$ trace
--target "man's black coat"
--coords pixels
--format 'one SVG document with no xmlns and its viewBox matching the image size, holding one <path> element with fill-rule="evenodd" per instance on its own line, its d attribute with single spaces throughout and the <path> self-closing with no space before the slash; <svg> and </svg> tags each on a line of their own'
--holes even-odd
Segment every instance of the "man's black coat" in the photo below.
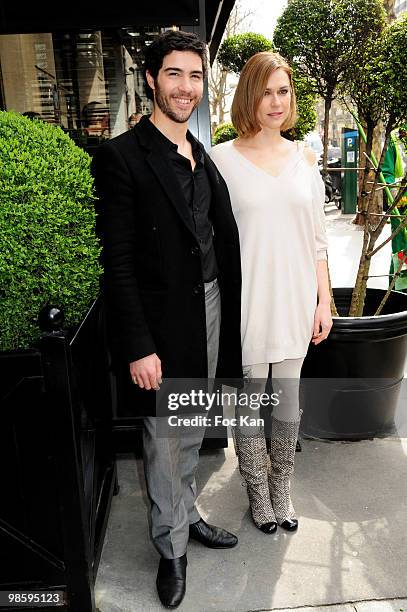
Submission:
<svg viewBox="0 0 407 612">
<path fill-rule="evenodd" d="M 104 288 L 109 334 L 113 354 L 130 382 L 129 363 L 156 352 L 161 361 L 163 378 L 207 378 L 205 299 L 199 248 L 187 202 L 181 190 L 165 148 L 155 136 L 146 116 L 130 131 L 103 144 L 95 155 L 92 166 L 98 196 L 97 207 L 97 227 L 103 243 Z M 210 216 L 214 232 L 214 245 L 219 272 L 218 278 L 221 295 L 221 328 L 217 377 L 229 379 L 242 378 L 240 323 L 241 293 L 241 277 L 239 237 L 225 182 L 200 144 L 212 192 Z M 134 385 L 134 415 L 155 415 L 155 392 L 138 390 Z"/>
</svg>

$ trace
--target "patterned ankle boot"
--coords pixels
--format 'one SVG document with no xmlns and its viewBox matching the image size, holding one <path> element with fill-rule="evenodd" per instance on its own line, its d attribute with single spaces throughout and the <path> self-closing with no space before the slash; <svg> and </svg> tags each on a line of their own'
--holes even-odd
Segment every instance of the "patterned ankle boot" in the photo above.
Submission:
<svg viewBox="0 0 407 612">
<path fill-rule="evenodd" d="M 268 479 L 271 499 L 277 522 L 283 528 L 288 531 L 295 531 L 298 527 L 298 521 L 291 501 L 290 492 L 290 478 L 294 471 L 294 460 L 300 420 L 287 422 L 278 420 L 273 417 L 272 422 L 270 457 L 270 466 Z"/>
</svg>

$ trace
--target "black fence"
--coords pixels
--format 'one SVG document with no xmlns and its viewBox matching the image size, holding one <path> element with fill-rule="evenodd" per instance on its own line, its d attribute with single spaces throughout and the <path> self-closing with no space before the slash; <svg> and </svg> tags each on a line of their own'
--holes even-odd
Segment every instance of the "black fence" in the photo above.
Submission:
<svg viewBox="0 0 407 612">
<path fill-rule="evenodd" d="M 45 334 L 36 350 L 0 354 L 1 387 L 0 428 L 0 591 L 18 592 L 35 591 L 45 596 L 58 591 L 63 592 L 63 600 L 46 609 L 88 612 L 95 611 L 94 586 L 112 497 L 116 483 L 116 474 L 112 441 L 112 388 L 104 337 L 103 310 L 97 299 L 73 337 L 62 331 L 51 331 Z M 16 604 L 7 606 L 4 592 L 0 610 L 16 610 Z M 18 609 L 36 609 L 42 606 L 33 602 Z"/>
</svg>

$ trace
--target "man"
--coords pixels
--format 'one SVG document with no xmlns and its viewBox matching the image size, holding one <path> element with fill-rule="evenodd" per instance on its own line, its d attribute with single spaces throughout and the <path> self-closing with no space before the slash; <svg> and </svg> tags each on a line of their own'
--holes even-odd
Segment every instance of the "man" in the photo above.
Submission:
<svg viewBox="0 0 407 612">
<path fill-rule="evenodd" d="M 403 125 L 399 130 L 397 139 L 397 131 L 392 132 L 387 150 L 385 154 L 381 170 L 385 181 L 390 185 L 396 185 L 404 175 L 403 148 L 403 139 L 407 135 Z M 395 235 L 392 241 L 392 253 L 389 272 L 389 284 L 392 282 L 395 271 L 397 271 L 399 259 L 407 248 L 406 230 L 404 230 Z M 396 278 L 395 289 L 400 291 L 407 292 L 405 275 L 402 273 Z M 391 216 L 390 220 L 392 232 L 396 230 L 402 221 L 402 219 L 396 216 Z M 401 214 L 405 214 L 405 208 L 401 199 L 398 204 L 397 208 L 392 211 L 393 215 Z M 383 191 L 383 210 L 387 211 L 390 206 L 390 201 L 385 191 Z M 395 186 L 390 188 L 393 199 L 395 199 L 398 193 L 399 187 Z M 393 262 L 396 261 L 396 266 Z"/>
<path fill-rule="evenodd" d="M 107 107 L 98 101 L 92 101 L 83 106 L 82 113 L 83 129 L 85 134 L 89 137 L 106 137 L 109 131 L 109 113 Z"/>
<path fill-rule="evenodd" d="M 134 381 L 134 412 L 150 415 L 144 419 L 144 456 L 146 480 L 151 504 L 151 529 L 153 542 L 161 556 L 157 578 L 158 594 L 164 606 L 175 608 L 181 603 L 185 593 L 188 537 L 212 548 L 228 548 L 237 545 L 237 536 L 203 522 L 195 507 L 196 490 L 195 475 L 204 429 L 173 437 L 163 437 L 158 434 L 155 413 L 155 395 L 163 379 L 224 378 L 241 378 L 240 305 L 241 280 L 239 239 L 225 183 L 202 146 L 187 129 L 190 116 L 202 99 L 206 64 L 206 46 L 192 33 L 168 30 L 146 49 L 144 69 L 147 88 L 154 101 L 154 109 L 151 117 L 143 117 L 134 129 L 104 144 L 94 159 L 94 172 L 100 200 L 99 226 L 103 237 L 104 287 L 108 318 L 115 351 L 126 364 L 128 375 Z"/>
</svg>

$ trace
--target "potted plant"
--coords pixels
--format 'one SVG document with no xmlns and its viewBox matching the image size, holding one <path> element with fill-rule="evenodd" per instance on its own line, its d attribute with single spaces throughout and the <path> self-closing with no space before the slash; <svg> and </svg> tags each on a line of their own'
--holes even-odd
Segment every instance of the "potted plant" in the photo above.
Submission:
<svg viewBox="0 0 407 612">
<path fill-rule="evenodd" d="M 114 482 L 114 465 L 108 443 L 107 419 L 110 406 L 109 383 L 103 365 L 103 340 L 98 332 L 99 314 L 97 298 L 101 268 L 99 262 L 100 248 L 95 233 L 94 195 L 89 156 L 58 127 L 11 112 L 0 112 L 0 364 L 1 368 L 0 479 L 4 493 L 0 513 L 0 546 L 7 563 L 0 580 L 0 588 L 51 590 L 58 586 L 69 608 L 92 612 L 94 608 L 93 586 Z"/>
<path fill-rule="evenodd" d="M 49 303 L 63 307 L 67 327 L 73 327 L 79 324 L 98 293 L 100 271 L 99 258 L 100 249 L 95 233 L 95 221 L 93 183 L 90 171 L 90 157 L 71 140 L 60 128 L 36 119 L 32 120 L 12 112 L 0 112 L 0 152 L 2 167 L 0 178 L 0 310 L 0 352 L 29 349 L 40 339 L 41 331 L 37 323 L 40 310 Z"/>
</svg>

